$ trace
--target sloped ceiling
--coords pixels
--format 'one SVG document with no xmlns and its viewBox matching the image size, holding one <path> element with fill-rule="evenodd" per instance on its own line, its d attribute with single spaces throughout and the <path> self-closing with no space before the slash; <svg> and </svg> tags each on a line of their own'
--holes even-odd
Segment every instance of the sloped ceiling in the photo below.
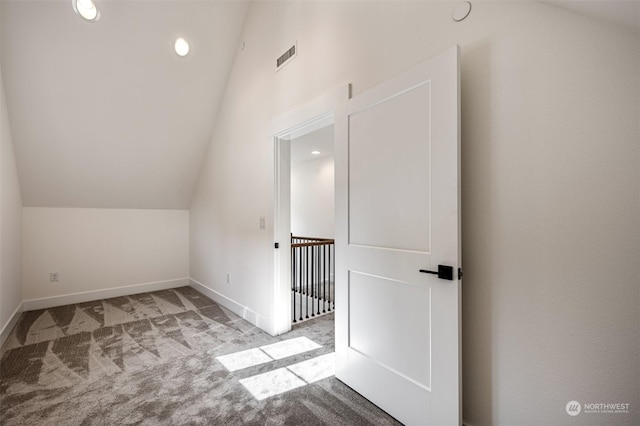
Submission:
<svg viewBox="0 0 640 426">
<path fill-rule="evenodd" d="M 628 28 L 636 31 L 640 31 L 640 0 L 594 0 L 590 1 L 582 0 L 538 0 L 539 2 L 571 11 L 595 18 L 607 21 L 615 25 Z"/>
<path fill-rule="evenodd" d="M 107 208 L 188 208 L 203 156 L 207 148 L 215 121 L 217 109 L 239 41 L 248 3 L 239 1 L 139 1 L 96 0 L 101 12 L 100 20 L 93 23 L 83 21 L 74 13 L 70 0 L 36 1 L 2 0 L 0 39 L 2 69 L 24 206 Z M 191 43 L 191 53 L 182 59 L 173 52 L 174 39 L 184 35 Z"/>
</svg>

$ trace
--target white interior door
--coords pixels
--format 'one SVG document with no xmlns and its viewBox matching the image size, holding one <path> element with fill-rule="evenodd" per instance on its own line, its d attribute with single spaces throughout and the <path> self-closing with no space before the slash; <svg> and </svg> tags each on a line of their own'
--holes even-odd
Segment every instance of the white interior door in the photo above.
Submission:
<svg viewBox="0 0 640 426">
<path fill-rule="evenodd" d="M 460 241 L 459 174 L 459 47 L 455 46 L 426 62 L 348 101 L 336 117 L 336 377 L 406 425 L 457 425 L 461 423 L 460 384 Z M 446 279 L 446 268 L 438 275 L 419 271 L 438 271 L 438 265 L 452 267 L 452 280 Z"/>
</svg>

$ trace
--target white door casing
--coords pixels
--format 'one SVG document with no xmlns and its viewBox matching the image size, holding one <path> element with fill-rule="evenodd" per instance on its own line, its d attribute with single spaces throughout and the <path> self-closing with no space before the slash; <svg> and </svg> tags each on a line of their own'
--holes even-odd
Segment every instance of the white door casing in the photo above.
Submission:
<svg viewBox="0 0 640 426">
<path fill-rule="evenodd" d="M 433 58 L 349 100 L 335 115 L 336 151 L 335 155 L 336 207 L 336 377 L 406 425 L 459 425 L 461 421 L 460 382 L 460 247 L 460 132 L 459 47 L 455 46 Z M 439 265 L 451 266 L 455 274 L 450 282 L 433 274 L 421 273 L 422 269 L 437 271 Z"/>
</svg>

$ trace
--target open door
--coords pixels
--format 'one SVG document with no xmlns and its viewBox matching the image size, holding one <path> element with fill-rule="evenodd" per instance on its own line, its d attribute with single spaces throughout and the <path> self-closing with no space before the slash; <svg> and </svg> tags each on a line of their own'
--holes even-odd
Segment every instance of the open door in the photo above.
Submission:
<svg viewBox="0 0 640 426">
<path fill-rule="evenodd" d="M 459 47 L 457 46 L 352 99 L 336 115 L 336 375 L 339 379 L 406 425 L 457 425 L 461 424 L 460 381 L 460 201 L 459 156 L 460 136 Z"/>
</svg>

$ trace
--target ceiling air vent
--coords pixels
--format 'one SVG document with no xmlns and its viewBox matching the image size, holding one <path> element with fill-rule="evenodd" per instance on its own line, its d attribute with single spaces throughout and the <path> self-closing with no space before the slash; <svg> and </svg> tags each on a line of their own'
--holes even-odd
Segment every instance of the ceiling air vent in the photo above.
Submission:
<svg viewBox="0 0 640 426">
<path fill-rule="evenodd" d="M 277 71 L 292 60 L 296 55 L 297 53 L 297 43 L 292 46 L 279 57 L 276 62 L 276 71 Z"/>
</svg>

